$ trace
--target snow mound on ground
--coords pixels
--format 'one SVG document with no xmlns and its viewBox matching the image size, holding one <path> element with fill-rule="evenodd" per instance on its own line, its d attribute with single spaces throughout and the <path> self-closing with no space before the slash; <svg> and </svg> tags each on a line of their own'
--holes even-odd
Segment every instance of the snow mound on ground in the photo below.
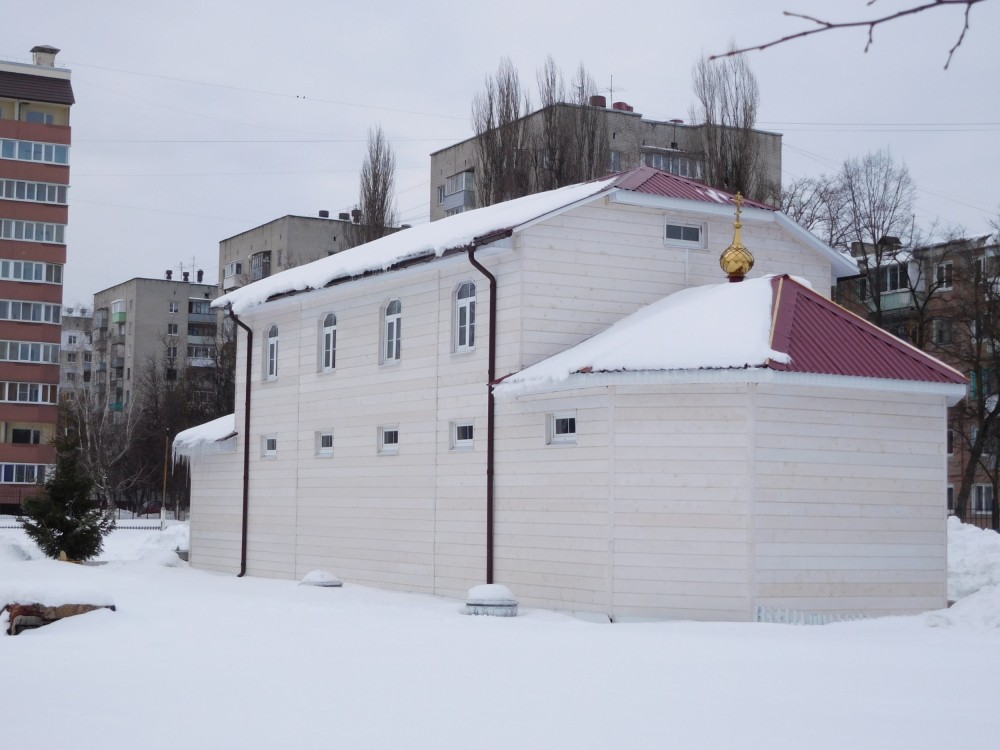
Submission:
<svg viewBox="0 0 1000 750">
<path fill-rule="evenodd" d="M 53 580 L 20 583 L 7 581 L 0 583 L 0 607 L 11 603 L 38 604 L 45 606 L 58 606 L 66 604 L 91 604 L 97 606 L 110 606 L 116 604 L 113 596 L 108 592 L 80 582 L 69 580 Z M 70 565 L 70 563 L 59 563 L 65 565 Z"/>
<path fill-rule="evenodd" d="M 980 631 L 1000 631 L 1000 584 L 993 584 L 956 602 L 951 608 L 923 614 L 925 623 L 931 627 L 959 627 Z"/>
<path fill-rule="evenodd" d="M 174 523 L 167 526 L 162 532 L 158 530 L 145 531 L 127 530 L 116 530 L 105 538 L 104 547 L 97 559 L 106 562 L 145 560 L 155 563 L 175 565 L 180 562 L 175 553 L 177 551 L 187 551 L 189 547 L 189 525 L 185 523 Z"/>
<path fill-rule="evenodd" d="M 339 578 L 329 572 L 321 570 L 313 570 L 303 577 L 300 584 L 320 586 L 338 586 L 342 584 Z"/>
<path fill-rule="evenodd" d="M 510 602 L 516 600 L 509 588 L 500 584 L 484 584 L 469 588 L 467 596 L 468 601 L 472 601 L 486 603 L 491 603 L 495 602 L 502 603 Z"/>
<path fill-rule="evenodd" d="M 951 516 L 948 520 L 948 597 L 952 600 L 961 599 L 992 585 L 1000 584 L 1000 534 L 991 530 L 983 530 L 969 524 L 965 524 Z"/>
<path fill-rule="evenodd" d="M 0 561 L 22 561 L 32 559 L 32 555 L 15 539 L 0 537 Z"/>
</svg>

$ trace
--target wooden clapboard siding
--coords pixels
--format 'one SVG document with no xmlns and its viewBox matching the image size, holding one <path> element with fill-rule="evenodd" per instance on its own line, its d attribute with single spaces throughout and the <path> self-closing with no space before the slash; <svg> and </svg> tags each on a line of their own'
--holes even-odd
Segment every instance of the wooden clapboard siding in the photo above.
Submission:
<svg viewBox="0 0 1000 750">
<path fill-rule="evenodd" d="M 946 538 L 943 482 L 944 450 L 943 417 L 946 407 L 940 397 L 812 388 L 786 388 L 758 385 L 755 402 L 755 574 L 757 602 L 769 607 L 809 611 L 862 612 L 871 614 L 916 612 L 939 607 L 945 604 Z"/>
<path fill-rule="evenodd" d="M 748 498 L 749 447 L 746 385 L 727 386 L 616 387 L 614 411 L 614 597 L 612 615 L 615 619 L 709 617 L 722 620 L 742 619 L 749 606 L 748 559 Z"/>
</svg>

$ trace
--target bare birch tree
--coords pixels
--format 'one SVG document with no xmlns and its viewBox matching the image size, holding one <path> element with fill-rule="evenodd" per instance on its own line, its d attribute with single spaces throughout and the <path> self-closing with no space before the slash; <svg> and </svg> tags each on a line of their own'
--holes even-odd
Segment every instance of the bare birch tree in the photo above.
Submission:
<svg viewBox="0 0 1000 750">
<path fill-rule="evenodd" d="M 390 233 L 398 224 L 395 200 L 395 155 L 380 125 L 373 130 L 369 130 L 365 160 L 361 168 L 358 206 L 359 214 L 346 233 L 347 244 L 352 247 L 378 239 Z"/>
<path fill-rule="evenodd" d="M 759 90 L 756 79 L 744 57 L 739 55 L 713 60 L 703 57 L 695 66 L 692 74 L 694 91 L 697 101 L 690 118 L 701 125 L 702 157 L 705 183 L 734 193 L 739 192 L 753 200 L 769 200 L 776 191 L 775 186 L 765 184 L 762 174 L 762 156 L 760 152 L 759 141 L 754 132 L 759 102 Z"/>
</svg>

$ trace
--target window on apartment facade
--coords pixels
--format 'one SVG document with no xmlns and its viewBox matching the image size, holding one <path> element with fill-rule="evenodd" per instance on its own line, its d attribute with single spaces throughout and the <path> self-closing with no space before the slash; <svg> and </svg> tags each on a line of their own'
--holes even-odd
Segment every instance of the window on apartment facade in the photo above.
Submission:
<svg viewBox="0 0 1000 750">
<path fill-rule="evenodd" d="M 940 346 L 950 345 L 952 343 L 953 323 L 951 319 L 938 318 L 933 320 L 932 331 L 933 341 L 935 345 Z"/>
<path fill-rule="evenodd" d="M 68 382 L 72 382 L 76 380 L 76 373 L 72 372 L 67 372 L 66 375 L 66 379 Z"/>
<path fill-rule="evenodd" d="M 174 301 L 169 302 L 168 309 L 169 314 L 175 314 L 179 313 L 180 306 L 179 302 Z"/>
<path fill-rule="evenodd" d="M 60 349 L 58 345 L 35 342 L 0 341 L 0 361 L 45 363 L 58 364 Z"/>
<path fill-rule="evenodd" d="M 457 289 L 455 299 L 455 332 L 454 351 L 459 352 L 469 351 L 475 349 L 476 286 L 471 282 L 464 282 Z"/>
<path fill-rule="evenodd" d="M 622 171 L 622 163 L 621 152 L 617 150 L 611 150 L 609 154 L 609 166 L 611 172 L 617 172 Z"/>
<path fill-rule="evenodd" d="M 0 465 L 0 481 L 9 484 L 39 484 L 45 481 L 49 467 L 45 465 L 4 463 Z"/>
<path fill-rule="evenodd" d="M 574 412 L 566 412 L 562 413 L 555 413 L 548 415 L 547 436 L 547 442 L 550 444 L 572 444 L 576 442 L 576 420 Z"/>
<path fill-rule="evenodd" d="M 167 323 L 167 335 L 175 336 L 179 334 L 179 324 L 175 323 Z"/>
<path fill-rule="evenodd" d="M 470 420 L 460 420 L 452 423 L 451 428 L 451 448 L 457 450 L 472 450 L 474 446 L 474 423 Z"/>
<path fill-rule="evenodd" d="M 77 361 L 77 357 L 76 353 L 68 353 L 66 358 L 67 362 L 71 363 L 75 363 Z"/>
<path fill-rule="evenodd" d="M 643 153 L 642 158 L 645 164 L 656 169 L 687 178 L 697 178 L 700 172 L 699 163 L 695 160 L 682 156 L 665 154 Z"/>
<path fill-rule="evenodd" d="M 0 300 L 0 320 L 10 320 L 15 321 L 59 324 L 61 320 L 61 306 L 57 305 L 37 302 L 28 302 L 16 300 Z"/>
<path fill-rule="evenodd" d="M 946 486 L 946 498 L 947 510 L 950 512 L 954 511 L 954 486 L 950 484 Z"/>
<path fill-rule="evenodd" d="M 92 362 L 92 353 L 90 352 L 84 352 L 84 356 L 83 360 L 86 364 Z"/>
<path fill-rule="evenodd" d="M 398 454 L 399 434 L 398 426 L 392 426 L 380 426 L 377 433 L 378 449 L 378 454 Z"/>
<path fill-rule="evenodd" d="M 211 314 L 210 301 L 208 300 L 195 299 L 193 300 L 189 300 L 188 305 L 188 313 L 191 314 L 206 315 Z"/>
<path fill-rule="evenodd" d="M 993 493 L 993 488 L 991 484 L 977 484 L 973 486 L 972 498 L 972 512 L 976 514 L 991 514 L 994 500 Z"/>
<path fill-rule="evenodd" d="M 336 318 L 335 314 L 331 312 L 324 317 L 322 325 L 321 338 L 321 357 L 320 370 L 323 372 L 329 372 L 334 370 L 336 365 Z"/>
<path fill-rule="evenodd" d="M 65 225 L 52 223 L 28 221 L 13 219 L 0 219 L 0 238 L 10 240 L 45 243 L 65 244 Z"/>
<path fill-rule="evenodd" d="M 69 147 L 65 145 L 10 139 L 0 139 L 0 158 L 24 161 L 31 161 L 54 164 L 67 165 Z"/>
<path fill-rule="evenodd" d="M 77 344 L 78 343 L 78 339 L 77 335 L 73 334 L 69 334 L 67 337 L 67 343 L 73 345 Z"/>
<path fill-rule="evenodd" d="M 62 284 L 62 265 L 28 261 L 12 260 L 5 259 L 0 261 L 0 279 L 29 282 Z"/>
<path fill-rule="evenodd" d="M 333 455 L 333 430 L 326 430 L 315 432 L 315 455 L 323 457 L 329 457 Z"/>
<path fill-rule="evenodd" d="M 54 124 L 54 114 L 37 111 L 29 110 L 24 112 L 24 121 L 31 123 L 48 124 Z"/>
<path fill-rule="evenodd" d="M 702 225 L 695 224 L 667 223 L 665 230 L 665 238 L 666 244 L 673 245 L 700 248 L 704 246 L 703 239 L 704 232 Z"/>
<path fill-rule="evenodd" d="M 276 435 L 266 435 L 262 437 L 262 458 L 275 458 L 277 454 L 277 440 Z"/>
<path fill-rule="evenodd" d="M 946 430 L 946 445 L 947 455 L 953 455 L 954 451 L 954 430 L 950 428 Z"/>
<path fill-rule="evenodd" d="M 14 403 L 57 404 L 57 386 L 48 384 L 21 382 L 0 382 L 0 401 Z"/>
<path fill-rule="evenodd" d="M 41 443 L 41 431 L 36 429 L 21 429 L 15 428 L 11 430 L 11 443 L 18 444 L 34 444 L 36 445 Z"/>
<path fill-rule="evenodd" d="M 383 364 L 394 363 L 400 361 L 401 351 L 401 301 L 392 299 L 386 306 L 384 311 L 383 334 L 384 345 L 383 350 Z"/>
<path fill-rule="evenodd" d="M 437 202 L 439 205 L 444 203 L 445 195 L 445 186 L 442 185 L 437 187 Z"/>
<path fill-rule="evenodd" d="M 66 204 L 67 186 L 49 183 L 7 179 L 9 180 L 0 180 L 0 199 L 59 204 Z"/>
<path fill-rule="evenodd" d="M 950 290 L 953 286 L 953 265 L 950 261 L 938 264 L 936 271 L 936 282 L 939 290 Z"/>
</svg>

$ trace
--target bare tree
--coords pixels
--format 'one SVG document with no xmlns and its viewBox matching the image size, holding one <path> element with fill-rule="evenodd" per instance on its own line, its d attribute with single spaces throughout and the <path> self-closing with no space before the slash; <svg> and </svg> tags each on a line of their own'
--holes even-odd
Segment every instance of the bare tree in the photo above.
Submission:
<svg viewBox="0 0 1000 750">
<path fill-rule="evenodd" d="M 780 203 L 782 212 L 821 239 L 829 246 L 844 250 L 848 249 L 846 213 L 846 200 L 841 182 L 836 176 L 822 175 L 818 177 L 797 178 L 782 189 Z"/>
<path fill-rule="evenodd" d="M 369 130 L 365 160 L 361 168 L 358 208 L 359 213 L 346 234 L 347 244 L 352 247 L 378 239 L 391 232 L 398 225 L 395 201 L 395 155 L 381 127 L 377 125 L 374 130 Z"/>
<path fill-rule="evenodd" d="M 146 468 L 144 464 L 134 465 L 129 455 L 141 411 L 139 400 L 135 399 L 121 411 L 110 409 L 104 398 L 89 389 L 72 391 L 70 401 L 65 405 L 63 415 L 64 427 L 75 435 L 79 441 L 81 464 L 94 483 L 94 491 L 98 500 L 111 510 L 124 494 L 142 480 Z"/>
<path fill-rule="evenodd" d="M 909 243 L 900 239 L 913 233 L 913 204 L 915 197 L 915 187 L 905 164 L 897 164 L 887 149 L 845 161 L 839 177 L 840 188 L 843 192 L 846 239 L 850 243 L 860 269 L 873 309 L 873 323 L 883 326 L 883 295 L 907 288 L 900 276 L 900 249 Z"/>
<path fill-rule="evenodd" d="M 759 90 L 754 74 L 743 56 L 732 56 L 717 60 L 701 59 L 692 70 L 693 87 L 697 102 L 691 113 L 692 120 L 702 124 L 702 157 L 705 182 L 713 186 L 757 200 L 769 200 L 776 187 L 764 184 L 761 167 L 762 157 L 754 131 L 759 101 Z"/>
<path fill-rule="evenodd" d="M 472 106 L 472 125 L 476 135 L 477 164 L 476 181 L 477 202 L 481 207 L 529 194 L 531 157 L 525 117 L 530 111 L 530 98 L 527 91 L 522 88 L 518 74 L 509 58 L 503 58 L 494 76 L 486 78 L 484 89 L 474 98 Z"/>
<path fill-rule="evenodd" d="M 550 55 L 536 74 L 541 108 L 530 124 L 529 138 L 532 170 L 531 182 L 535 190 L 547 190 L 593 179 L 607 173 L 609 166 L 609 154 L 607 120 L 600 109 L 590 106 L 590 97 L 598 91 L 593 79 L 582 64 L 578 68 L 570 85 L 569 95 L 562 74 Z"/>
<path fill-rule="evenodd" d="M 947 8 L 964 8 L 964 15 L 962 27 L 956 41 L 949 51 L 944 68 L 948 68 L 953 56 L 962 43 L 969 28 L 969 20 L 971 7 L 986 0 L 930 0 L 870 19 L 839 22 L 832 22 L 806 14 L 784 11 L 783 15 L 800 19 L 813 23 L 814 27 L 761 44 L 737 49 L 732 47 L 728 52 L 709 58 L 713 59 L 741 54 L 750 51 L 760 51 L 793 40 L 837 29 L 858 28 L 867 28 L 867 41 L 863 51 L 868 52 L 874 41 L 875 27 L 934 9 Z M 867 5 L 873 5 L 877 0 L 868 0 Z"/>
<path fill-rule="evenodd" d="M 999 236 L 949 243 L 954 250 L 950 257 L 952 289 L 946 316 L 940 320 L 947 328 L 947 333 L 935 352 L 971 376 L 968 397 L 952 409 L 950 423 L 962 454 L 962 474 L 954 501 L 954 513 L 963 520 L 968 520 L 973 489 L 985 474 L 992 486 L 991 527 L 1000 530 L 997 501 L 997 483 L 1000 476 L 1000 405 L 998 376 L 1000 369 L 1000 268 L 997 264 L 996 248 Z M 973 509 L 983 513 L 985 507 Z"/>
</svg>

